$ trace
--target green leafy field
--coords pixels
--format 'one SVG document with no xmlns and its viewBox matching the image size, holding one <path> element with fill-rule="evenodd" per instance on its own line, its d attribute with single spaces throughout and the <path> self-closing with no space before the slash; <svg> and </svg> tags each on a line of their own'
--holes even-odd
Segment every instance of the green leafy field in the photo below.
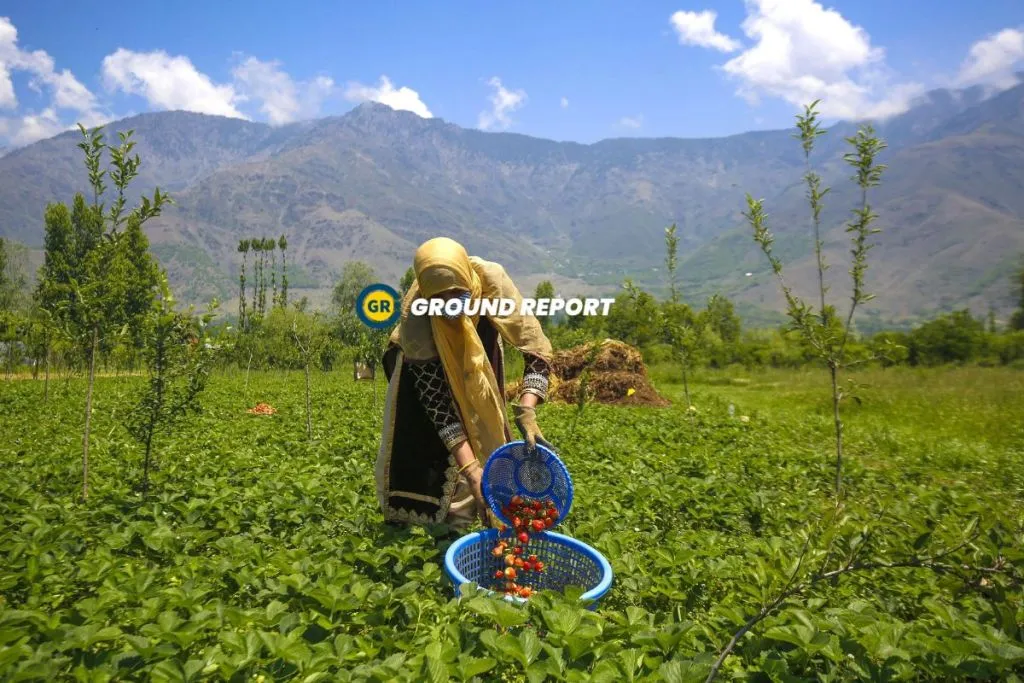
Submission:
<svg viewBox="0 0 1024 683">
<path fill-rule="evenodd" d="M 693 389 L 696 415 L 689 416 L 666 367 L 654 372 L 677 405 L 664 409 L 589 407 L 571 437 L 572 406 L 544 406 L 540 425 L 566 458 L 577 486 L 574 507 L 563 530 L 599 549 L 613 564 L 616 582 L 596 613 L 587 613 L 567 598 L 541 594 L 524 610 L 482 596 L 456 601 L 441 567 L 447 529 L 390 530 L 381 523 L 372 481 L 381 412 L 368 384 L 357 385 L 344 372 L 314 377 L 314 442 L 306 441 L 301 374 L 263 373 L 215 375 L 205 398 L 206 413 L 155 447 L 159 460 L 150 501 L 138 501 L 141 455 L 120 424 L 139 379 L 101 378 L 94 404 L 90 499 L 80 502 L 83 385 L 55 381 L 49 403 L 42 403 L 42 383 L 17 381 L 0 385 L 0 680 L 297 680 L 597 680 L 703 680 L 732 635 L 789 586 L 791 595 L 741 639 L 718 673 L 721 680 L 1018 680 L 1024 673 L 1024 612 L 1020 584 L 1024 561 L 1024 375 L 1003 370 L 881 371 L 859 376 L 861 404 L 848 405 L 846 503 L 838 512 L 832 497 L 831 426 L 823 376 L 805 373 L 705 374 Z M 244 412 L 259 400 L 275 406 L 278 415 L 257 418 Z M 849 563 L 862 568 L 829 576 Z"/>
</svg>

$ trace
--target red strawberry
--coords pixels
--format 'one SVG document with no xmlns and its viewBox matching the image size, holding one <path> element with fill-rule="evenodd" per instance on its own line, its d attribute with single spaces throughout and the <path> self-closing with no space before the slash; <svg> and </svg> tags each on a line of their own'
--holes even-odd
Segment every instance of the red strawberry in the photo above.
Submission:
<svg viewBox="0 0 1024 683">
<path fill-rule="evenodd" d="M 543 506 L 541 502 L 537 500 L 534 500 L 531 505 L 532 509 L 536 511 L 540 511 L 541 510 Z"/>
<path fill-rule="evenodd" d="M 500 579 L 504 578 L 504 572 L 501 570 L 497 570 L 495 573 L 495 577 L 496 579 Z"/>
<path fill-rule="evenodd" d="M 519 529 L 523 526 L 523 522 L 521 518 L 517 516 L 512 518 L 513 526 L 515 529 Z"/>
<path fill-rule="evenodd" d="M 531 554 L 530 556 L 529 554 L 528 560 L 529 562 L 534 563 L 538 561 L 538 559 L 536 555 Z"/>
<path fill-rule="evenodd" d="M 519 542 L 525 544 L 529 542 L 529 536 L 527 532 L 523 531 L 518 534 L 517 538 L 518 538 Z"/>
<path fill-rule="evenodd" d="M 550 518 L 547 518 L 544 523 L 546 528 L 550 528 L 554 524 L 554 520 Z"/>
<path fill-rule="evenodd" d="M 539 520 L 532 520 L 532 526 L 535 531 L 541 531 L 545 529 L 545 525 L 543 521 Z"/>
<path fill-rule="evenodd" d="M 518 556 L 522 555 L 524 549 L 520 546 L 516 546 L 518 547 L 514 547 L 512 551 L 514 555 Z"/>
</svg>

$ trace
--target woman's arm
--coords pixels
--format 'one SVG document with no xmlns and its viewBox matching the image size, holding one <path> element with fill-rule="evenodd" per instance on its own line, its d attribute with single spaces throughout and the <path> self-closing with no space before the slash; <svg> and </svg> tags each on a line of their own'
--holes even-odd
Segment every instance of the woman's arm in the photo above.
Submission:
<svg viewBox="0 0 1024 683">
<path fill-rule="evenodd" d="M 543 358 L 524 352 L 524 372 L 521 390 L 518 401 L 521 405 L 533 407 L 546 400 L 549 386 L 550 366 Z"/>
<path fill-rule="evenodd" d="M 437 430 L 439 436 L 446 448 L 456 456 L 460 466 L 464 465 L 473 455 L 453 396 L 442 364 L 439 359 L 429 361 L 408 363 L 414 381 L 414 385 L 421 404 Z M 469 457 L 464 456 L 468 450 Z"/>
</svg>

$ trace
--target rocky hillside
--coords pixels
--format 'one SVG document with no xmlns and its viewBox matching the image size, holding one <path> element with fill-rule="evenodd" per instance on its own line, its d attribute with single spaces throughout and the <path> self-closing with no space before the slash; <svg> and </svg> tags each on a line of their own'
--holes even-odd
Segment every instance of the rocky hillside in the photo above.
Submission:
<svg viewBox="0 0 1024 683">
<path fill-rule="evenodd" d="M 282 127 L 180 112 L 145 114 L 110 125 L 110 132 L 133 128 L 144 167 L 136 189 L 169 189 L 177 204 L 149 229 L 155 250 L 186 297 L 198 300 L 234 292 L 240 237 L 287 234 L 296 284 L 302 283 L 320 301 L 347 260 L 358 258 L 374 264 L 382 276 L 397 281 L 419 241 L 442 233 L 462 240 L 472 252 L 502 262 L 528 286 L 551 274 L 563 294 L 610 291 L 627 275 L 653 289 L 663 283 L 663 229 L 672 222 L 679 224 L 684 284 L 691 299 L 722 290 L 751 307 L 779 310 L 778 294 L 742 220 L 746 191 L 765 200 L 771 225 L 798 289 L 814 282 L 810 233 L 800 180 L 804 169 L 801 151 L 790 130 L 750 133 L 719 139 L 613 139 L 585 145 L 464 129 L 438 119 L 427 120 L 377 104 L 365 104 L 342 116 Z M 981 311 L 1012 304 L 1007 277 L 1024 243 L 1024 91 L 1023 85 L 986 100 L 979 91 L 933 91 L 909 112 L 878 127 L 889 146 L 882 160 L 890 166 L 874 200 L 882 232 L 868 280 L 879 296 L 868 313 L 879 320 L 900 321 L 967 304 Z M 41 244 L 43 209 L 48 201 L 67 200 L 86 183 L 77 133 L 68 133 L 0 157 L 0 233 L 31 245 Z M 858 199 L 841 158 L 853 126 L 839 123 L 820 142 L 817 162 L 831 191 L 825 216 L 834 292 L 843 295 L 848 248 L 843 226 Z"/>
</svg>

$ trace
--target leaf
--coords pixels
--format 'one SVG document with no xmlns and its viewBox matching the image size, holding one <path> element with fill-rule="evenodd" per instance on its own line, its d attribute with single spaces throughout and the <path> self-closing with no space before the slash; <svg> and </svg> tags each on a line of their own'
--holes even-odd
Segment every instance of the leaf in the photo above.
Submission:
<svg viewBox="0 0 1024 683">
<path fill-rule="evenodd" d="M 449 676 L 447 665 L 443 662 L 438 653 L 432 656 L 428 651 L 426 658 L 426 669 L 429 680 L 433 683 L 447 683 Z M 432 645 L 437 645 L 437 643 L 432 643 Z"/>
<path fill-rule="evenodd" d="M 157 663 L 149 672 L 149 679 L 158 683 L 187 683 L 188 679 L 184 670 L 181 665 L 177 660 L 169 659 Z"/>
<path fill-rule="evenodd" d="M 497 666 L 497 662 L 493 659 L 488 657 L 479 658 L 466 655 L 459 656 L 459 669 L 463 679 L 471 679 L 487 672 Z"/>
<path fill-rule="evenodd" d="M 533 629 L 526 629 L 520 634 L 519 639 L 525 659 L 524 665 L 527 667 L 534 662 L 541 651 L 541 643 L 536 633 Z"/>
<path fill-rule="evenodd" d="M 574 608 L 567 605 L 559 605 L 553 609 L 543 612 L 542 616 L 549 629 L 554 633 L 563 636 L 571 634 L 580 626 L 583 616 L 583 610 L 578 608 Z"/>
<path fill-rule="evenodd" d="M 600 660 L 591 672 L 589 680 L 601 683 L 615 683 L 621 679 L 621 673 L 612 661 L 606 660 Z"/>
</svg>

